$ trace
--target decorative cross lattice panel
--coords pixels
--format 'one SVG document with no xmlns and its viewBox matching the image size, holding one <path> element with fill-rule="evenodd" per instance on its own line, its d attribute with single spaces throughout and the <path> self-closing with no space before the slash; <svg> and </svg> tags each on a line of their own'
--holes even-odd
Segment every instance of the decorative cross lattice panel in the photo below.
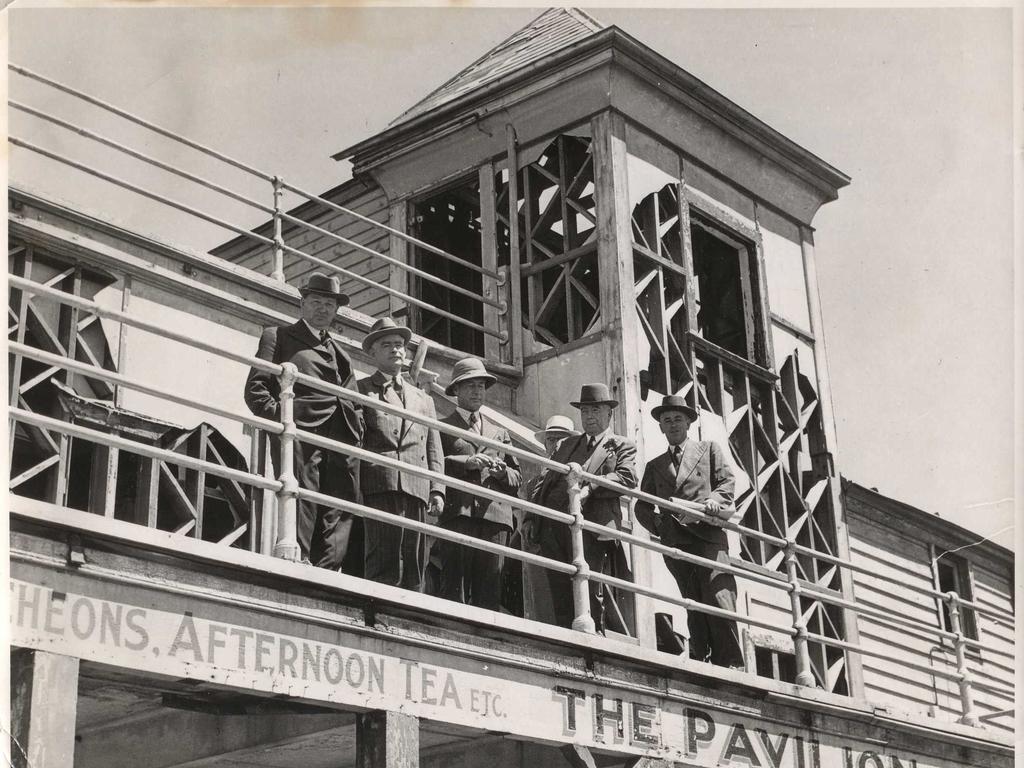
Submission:
<svg viewBox="0 0 1024 768">
<path fill-rule="evenodd" d="M 776 374 L 705 339 L 691 328 L 686 283 L 690 278 L 683 238 L 688 235 L 688 213 L 674 184 L 644 198 L 633 211 L 632 222 L 635 283 L 634 294 L 638 323 L 650 348 L 647 370 L 640 376 L 646 391 L 686 395 L 697 409 L 716 414 L 723 422 L 734 464 L 742 471 L 737 480 L 737 508 L 743 525 L 780 538 L 795 538 L 798 544 L 828 555 L 836 556 L 836 528 L 830 488 L 831 470 L 828 465 L 820 405 L 813 382 L 801 369 L 797 352 L 786 357 Z M 812 664 L 819 686 L 834 692 L 847 693 L 844 651 L 817 643 L 811 643 Z M 842 613 L 814 598 L 802 598 L 809 632 L 844 640 Z M 813 556 L 798 557 L 798 576 L 810 584 L 841 594 L 839 568 Z M 785 572 L 783 549 L 746 536 L 740 540 L 742 558 L 775 571 Z"/>
<path fill-rule="evenodd" d="M 522 277 L 522 322 L 538 342 L 556 348 L 593 332 L 600 327 L 600 299 L 597 255 L 594 169 L 589 138 L 561 134 L 548 145 L 537 160 L 520 169 L 517 178 L 518 201 L 519 260 Z M 496 175 L 495 186 L 497 217 L 498 264 L 510 263 L 508 172 L 503 170 Z"/>
</svg>

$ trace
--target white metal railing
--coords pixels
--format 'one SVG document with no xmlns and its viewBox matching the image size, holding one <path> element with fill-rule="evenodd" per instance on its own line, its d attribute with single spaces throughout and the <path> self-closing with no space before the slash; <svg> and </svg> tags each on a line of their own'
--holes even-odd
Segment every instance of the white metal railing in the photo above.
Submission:
<svg viewBox="0 0 1024 768">
<path fill-rule="evenodd" d="M 418 531 L 436 538 L 495 553 L 571 576 L 574 612 L 573 629 L 594 632 L 588 589 L 591 581 L 674 605 L 773 631 L 793 638 L 798 685 L 815 685 L 808 649 L 811 641 L 849 652 L 886 659 L 896 664 L 955 682 L 959 691 L 962 724 L 976 725 L 997 715 L 979 717 L 974 702 L 974 688 L 1012 698 L 1012 691 L 976 679 L 967 662 L 967 649 L 982 647 L 965 636 L 961 613 L 965 608 L 1013 628 L 1014 616 L 956 595 L 904 583 L 855 564 L 731 522 L 721 523 L 723 528 L 785 548 L 786 571 L 782 578 L 702 558 L 642 537 L 589 522 L 583 516 L 578 483 L 569 487 L 569 510 L 556 510 L 298 429 L 291 408 L 294 384 L 298 383 L 503 452 L 561 474 L 572 473 L 591 484 L 611 489 L 632 501 L 643 500 L 693 520 L 708 520 L 699 504 L 665 500 L 582 471 L 578 465 L 564 465 L 530 451 L 484 437 L 374 398 L 298 373 L 291 364 L 276 365 L 245 354 L 225 350 L 198 339 L 13 274 L 8 283 L 25 294 L 57 301 L 278 376 L 281 384 L 281 420 L 274 421 L 195 400 L 115 372 L 15 342 L 9 348 L 14 357 L 30 359 L 208 412 L 278 436 L 282 450 L 278 476 L 275 480 L 140 443 L 19 408 L 9 409 L 11 420 L 237 481 L 277 494 L 278 522 L 273 551 L 276 556 L 296 560 L 299 550 L 295 535 L 296 500 L 304 499 L 338 508 L 366 518 Z M 365 461 L 373 462 L 450 486 L 571 527 L 572 561 L 568 563 L 483 541 L 425 523 L 413 522 L 355 502 L 301 489 L 292 474 L 291 452 L 296 440 Z M 611 576 L 590 571 L 583 553 L 583 532 L 610 537 L 665 556 L 728 573 L 789 594 L 791 625 L 782 625 L 700 603 Z M 951 642 L 956 656 L 956 670 L 940 669 L 905 659 L 893 660 L 890 654 L 808 631 L 800 597 L 805 596 L 853 611 L 867 618 L 886 620 Z M 906 617 L 893 617 L 874 608 L 807 585 L 798 576 L 795 560 L 798 554 L 814 557 L 938 599 L 950 606 L 951 631 Z"/>
<path fill-rule="evenodd" d="M 472 263 L 420 239 L 284 181 L 280 176 L 270 174 L 150 122 L 100 99 L 22 67 L 8 64 L 10 71 L 75 97 L 271 184 L 271 205 L 266 205 L 200 176 L 191 173 L 44 111 L 14 100 L 7 101 L 11 108 L 45 121 L 203 187 L 268 215 L 273 224 L 273 237 L 267 237 L 140 186 L 15 136 L 8 136 L 9 143 L 65 165 L 272 248 L 273 264 L 271 276 L 280 281 L 285 281 L 284 255 L 288 254 L 478 332 L 496 338 L 503 344 L 508 341 L 508 331 L 498 331 L 345 268 L 286 244 L 282 232 L 282 222 L 287 222 L 369 255 L 374 259 L 425 281 L 440 285 L 449 291 L 495 309 L 499 316 L 507 314 L 509 282 L 504 272 Z M 317 204 L 360 221 L 479 274 L 493 283 L 495 293 L 504 298 L 492 298 L 442 278 L 287 212 L 281 208 L 282 193 L 286 190 Z"/>
</svg>

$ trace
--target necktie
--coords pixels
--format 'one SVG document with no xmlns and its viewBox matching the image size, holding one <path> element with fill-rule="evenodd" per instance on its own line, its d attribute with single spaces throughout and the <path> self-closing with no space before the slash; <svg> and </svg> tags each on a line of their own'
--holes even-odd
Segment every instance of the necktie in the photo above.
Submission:
<svg viewBox="0 0 1024 768">
<path fill-rule="evenodd" d="M 675 470 L 678 471 L 680 465 L 681 459 L 681 448 L 677 445 L 671 448 L 672 463 Z"/>
<path fill-rule="evenodd" d="M 481 432 L 479 424 L 480 420 L 478 411 L 474 411 L 469 414 L 469 423 L 470 431 Z"/>
<path fill-rule="evenodd" d="M 597 440 L 596 436 L 591 436 L 588 440 L 588 453 L 593 453 L 596 446 Z"/>
<path fill-rule="evenodd" d="M 329 331 L 325 329 L 320 331 L 320 343 L 325 344 L 330 338 Z"/>
</svg>

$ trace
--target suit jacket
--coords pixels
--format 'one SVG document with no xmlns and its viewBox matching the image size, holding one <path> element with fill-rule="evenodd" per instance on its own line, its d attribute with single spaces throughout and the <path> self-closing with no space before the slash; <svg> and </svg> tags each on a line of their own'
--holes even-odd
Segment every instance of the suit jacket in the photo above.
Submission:
<svg viewBox="0 0 1024 768">
<path fill-rule="evenodd" d="M 411 421 L 368 407 L 363 410 L 365 422 L 363 447 L 367 450 L 440 473 L 444 473 L 443 452 L 439 431 Z M 361 465 L 361 490 L 364 497 L 387 492 L 401 492 L 415 497 L 426 503 L 431 492 L 445 493 L 442 483 L 363 461 Z M 405 404 L 392 387 L 388 387 L 384 395 L 386 402 L 423 416 L 437 418 L 432 398 L 406 380 L 403 389 Z M 386 378 L 379 370 L 358 381 L 358 389 L 363 394 L 379 398 Z"/>
<path fill-rule="evenodd" d="M 713 498 L 724 506 L 730 506 L 734 500 L 735 480 L 718 443 L 687 439 L 682 445 L 682 454 L 678 471 L 673 467 L 671 456 L 668 451 L 651 460 L 646 466 L 640 490 L 667 500 L 673 497 L 701 503 Z M 637 520 L 651 531 L 660 533 L 667 546 L 685 542 L 686 536 L 692 536 L 711 544 L 726 546 L 726 533 L 722 528 L 703 522 L 683 522 L 679 513 L 670 513 L 671 523 L 663 524 L 659 528 L 653 505 L 639 500 L 634 508 Z"/>
<path fill-rule="evenodd" d="M 637 477 L 635 464 L 636 446 L 625 437 L 608 433 L 590 454 L 587 449 L 588 438 L 587 434 L 566 438 L 558 446 L 551 459 L 563 463 L 578 462 L 586 472 L 600 476 L 631 489 L 637 487 Z M 617 527 L 621 518 L 620 509 L 620 492 L 593 485 L 582 509 L 585 518 L 591 522 Z M 538 503 L 560 511 L 569 511 L 568 485 L 563 474 L 545 469 L 533 500 Z"/>
<path fill-rule="evenodd" d="M 441 434 L 445 457 L 445 471 L 447 475 L 514 496 L 516 496 L 522 481 L 519 462 L 515 456 L 504 454 L 492 447 L 478 446 L 469 440 L 447 434 Z M 469 494 L 459 489 L 448 487 L 445 506 L 438 524 L 443 525 L 449 524 L 460 516 L 485 519 L 512 528 L 513 522 L 512 506 Z M 467 466 L 467 462 L 475 453 L 482 453 L 505 462 L 506 471 L 498 476 L 488 473 L 487 479 L 481 483 L 481 471 Z M 484 437 L 510 444 L 511 440 L 506 430 L 498 426 L 481 414 Z M 461 429 L 469 429 L 469 425 L 457 411 L 441 421 Z"/>
<path fill-rule="evenodd" d="M 351 389 L 354 383 L 351 360 L 338 343 L 332 339 L 322 343 L 301 319 L 293 325 L 265 328 L 260 339 L 256 357 L 277 364 L 288 362 L 295 364 L 299 372 L 319 378 L 326 382 Z M 314 430 L 327 422 L 340 408 L 342 417 L 332 429 L 334 433 L 327 436 L 338 441 L 356 445 L 360 444 L 364 428 L 361 408 L 338 396 L 316 390 L 304 384 L 295 383 L 294 415 L 297 426 L 304 429 Z M 280 420 L 280 389 L 278 377 L 253 368 L 247 377 L 244 398 L 247 405 L 254 414 L 272 420 Z"/>
</svg>

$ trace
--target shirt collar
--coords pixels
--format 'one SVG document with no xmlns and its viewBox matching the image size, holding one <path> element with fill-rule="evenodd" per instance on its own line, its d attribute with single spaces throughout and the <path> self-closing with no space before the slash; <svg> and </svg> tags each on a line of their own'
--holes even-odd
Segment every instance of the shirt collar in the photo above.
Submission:
<svg viewBox="0 0 1024 768">
<path fill-rule="evenodd" d="M 470 411 L 457 406 L 456 405 L 456 410 L 467 424 L 470 424 L 470 417 L 472 413 L 476 413 L 480 416 L 480 411 Z M 478 421 L 478 425 L 482 425 L 482 417 L 481 415 Z"/>
<path fill-rule="evenodd" d="M 320 339 L 322 332 L 314 328 L 305 318 L 301 318 L 301 320 L 305 325 L 314 338 Z"/>
<path fill-rule="evenodd" d="M 607 437 L 610 434 L 611 428 L 610 426 L 603 431 L 594 438 L 595 442 L 594 441 L 595 448 L 603 442 Z M 588 445 L 590 444 L 591 436 L 584 433 L 584 437 Z"/>
<path fill-rule="evenodd" d="M 372 379 L 375 385 L 382 387 L 394 380 L 396 381 L 398 387 L 404 387 L 405 381 L 401 371 L 393 377 L 391 377 L 378 369 L 373 372 Z"/>
</svg>

